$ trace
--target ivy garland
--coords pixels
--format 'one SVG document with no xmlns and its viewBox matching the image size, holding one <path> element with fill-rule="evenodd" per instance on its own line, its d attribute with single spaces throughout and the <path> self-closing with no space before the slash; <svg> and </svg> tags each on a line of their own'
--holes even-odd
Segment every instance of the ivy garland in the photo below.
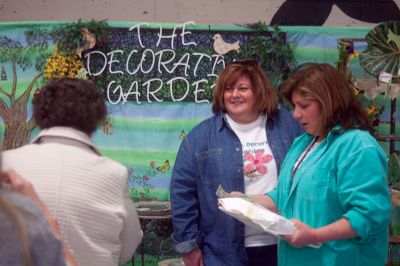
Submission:
<svg viewBox="0 0 400 266">
<path fill-rule="evenodd" d="M 288 43 L 287 44 L 285 33 L 280 30 L 279 26 L 269 26 L 264 22 L 259 22 L 254 25 L 248 25 L 252 28 L 256 30 L 256 34 L 251 38 L 249 43 L 243 50 L 241 57 L 253 58 L 261 62 L 262 66 L 274 87 L 278 88 L 281 83 L 288 78 L 289 73 L 293 70 L 296 65 L 295 57 L 292 49 Z"/>
</svg>

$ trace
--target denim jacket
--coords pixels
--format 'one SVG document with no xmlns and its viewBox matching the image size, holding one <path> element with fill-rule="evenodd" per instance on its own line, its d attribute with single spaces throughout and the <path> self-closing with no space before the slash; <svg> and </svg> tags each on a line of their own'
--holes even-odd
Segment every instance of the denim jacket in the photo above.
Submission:
<svg viewBox="0 0 400 266">
<path fill-rule="evenodd" d="M 227 265 L 247 265 L 247 257 L 244 244 L 244 225 L 218 209 L 216 191 L 220 184 L 227 192 L 236 191 L 244 192 L 244 182 L 242 148 L 240 141 L 226 121 L 223 112 L 204 121 L 198 125 L 186 136 L 181 145 L 174 166 L 171 182 L 170 192 L 174 232 L 173 236 L 176 252 L 183 254 L 200 247 L 203 254 L 204 264 L 212 266 Z M 284 157 L 295 137 L 303 132 L 299 124 L 294 120 L 289 112 L 281 108 L 272 117 L 268 117 L 266 125 L 267 139 L 277 164 L 278 174 Z"/>
</svg>

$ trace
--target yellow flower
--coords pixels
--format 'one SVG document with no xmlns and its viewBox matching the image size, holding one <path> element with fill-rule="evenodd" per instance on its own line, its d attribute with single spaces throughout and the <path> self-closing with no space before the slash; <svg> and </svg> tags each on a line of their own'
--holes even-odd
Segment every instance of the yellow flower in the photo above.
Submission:
<svg viewBox="0 0 400 266">
<path fill-rule="evenodd" d="M 83 68 L 83 63 L 79 57 L 74 54 L 70 54 L 64 57 L 57 49 L 52 56 L 51 56 L 46 60 L 44 72 L 44 76 L 47 78 L 58 77 L 56 78 L 68 77 L 72 78 L 77 76 L 80 69 Z"/>
</svg>

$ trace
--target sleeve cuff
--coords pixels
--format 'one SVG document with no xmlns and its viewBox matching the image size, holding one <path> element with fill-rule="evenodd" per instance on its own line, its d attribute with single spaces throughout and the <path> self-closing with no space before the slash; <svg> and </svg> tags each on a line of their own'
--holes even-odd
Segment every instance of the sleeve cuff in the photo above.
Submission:
<svg viewBox="0 0 400 266">
<path fill-rule="evenodd" d="M 275 189 L 269 192 L 265 193 L 265 195 L 269 196 L 275 203 L 275 205 L 277 205 L 277 195 L 278 197 L 277 193 L 277 189 L 275 187 Z M 278 210 L 278 206 L 275 207 L 277 207 Z"/>
<path fill-rule="evenodd" d="M 352 228 L 356 233 L 358 237 L 358 240 L 362 242 L 367 242 L 369 239 L 371 235 L 371 227 L 370 225 L 362 215 L 357 212 L 353 210 L 348 211 L 346 214 L 342 216 L 347 219 L 350 224 Z"/>
<path fill-rule="evenodd" d="M 199 247 L 196 240 L 190 240 L 185 242 L 177 243 L 175 245 L 175 250 L 180 254 L 184 254 L 189 252 L 195 249 L 199 248 Z"/>
</svg>

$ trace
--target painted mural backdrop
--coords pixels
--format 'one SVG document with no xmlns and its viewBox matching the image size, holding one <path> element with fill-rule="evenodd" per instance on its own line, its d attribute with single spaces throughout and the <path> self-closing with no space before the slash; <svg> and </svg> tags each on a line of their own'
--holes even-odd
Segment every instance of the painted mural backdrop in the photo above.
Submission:
<svg viewBox="0 0 400 266">
<path fill-rule="evenodd" d="M 169 195 L 168 189 L 171 173 L 177 150 L 186 133 L 199 122 L 211 115 L 210 108 L 213 87 L 219 72 L 231 61 L 238 58 L 254 57 L 256 53 L 251 46 L 258 45 L 251 42 L 254 37 L 264 35 L 274 44 L 281 41 L 290 50 L 285 41 L 285 34 L 281 32 L 270 33 L 257 31 L 249 27 L 217 27 L 209 25 L 196 25 L 194 21 L 173 25 L 142 23 L 123 23 L 85 22 L 80 21 L 68 23 L 63 22 L 7 23 L 0 23 L 0 60 L 1 64 L 0 105 L 2 140 L 3 149 L 15 148 L 25 144 L 36 135 L 38 130 L 32 120 L 30 107 L 32 99 L 49 77 L 78 77 L 91 79 L 103 91 L 108 103 L 110 114 L 106 122 L 95 136 L 94 140 L 104 154 L 128 166 L 130 175 L 129 184 L 132 198 L 137 201 L 149 200 L 168 201 Z M 265 70 L 276 80 L 280 79 L 281 67 L 289 68 L 292 60 L 283 61 L 270 55 Z M 275 67 L 278 61 L 279 68 Z"/>
<path fill-rule="evenodd" d="M 150 200 L 169 201 L 169 183 L 177 151 L 183 138 L 194 126 L 211 115 L 211 102 L 213 88 L 218 74 L 231 60 L 253 57 L 262 63 L 267 74 L 277 88 L 284 78 L 284 74 L 302 64 L 312 62 L 325 62 L 334 65 L 340 62 L 341 40 L 351 40 L 351 56 L 345 64 L 354 78 L 372 77 L 361 66 L 357 55 L 367 49 L 366 36 L 373 27 L 318 27 L 288 26 L 277 29 L 270 27 L 267 32 L 253 26 L 197 25 L 194 21 L 180 24 L 168 24 L 121 22 L 101 23 L 97 25 L 84 24 L 80 22 L 54 22 L 0 23 L 0 110 L 2 145 L 5 149 L 18 147 L 27 143 L 38 131 L 31 119 L 30 103 L 35 93 L 41 88 L 48 77 L 75 75 L 93 80 L 103 91 L 107 101 L 110 114 L 107 121 L 94 136 L 94 140 L 104 154 L 120 162 L 129 168 L 130 177 L 129 184 L 132 198 L 137 201 Z M 376 104 L 379 115 L 381 133 L 386 134 L 389 128 L 384 124 L 390 120 L 390 98 L 363 99 L 367 107 Z M 274 60 L 272 55 L 281 53 L 276 45 L 276 41 L 283 41 L 283 45 L 291 51 L 291 55 Z M 395 47 L 399 36 L 397 26 L 388 33 L 389 46 Z M 76 32 L 63 30 L 79 26 Z M 79 38 L 75 41 L 72 34 L 78 34 Z M 86 26 L 93 26 L 90 32 Z"/>
<path fill-rule="evenodd" d="M 196 25 L 194 21 L 171 25 L 148 23 L 110 23 L 108 31 L 101 36 L 93 36 L 95 44 L 87 35 L 84 43 L 76 51 L 82 59 L 83 75 L 92 80 L 102 88 L 107 99 L 110 114 L 107 123 L 94 135 L 94 141 L 104 154 L 129 167 L 131 195 L 134 200 L 148 200 L 169 201 L 169 183 L 177 151 L 184 136 L 197 124 L 211 115 L 210 101 L 217 74 L 232 60 L 249 56 L 247 43 L 256 35 L 254 28 L 241 26 Z M 49 68 L 45 60 L 59 56 L 60 41 L 54 32 L 66 23 L 35 22 L 33 23 L 0 23 L 0 60 L 1 64 L 0 99 L 1 130 L 3 137 L 3 147 L 8 148 L 18 147 L 26 143 L 37 134 L 37 129 L 31 120 L 30 102 L 36 90 L 43 86 L 44 79 Z M 324 62 L 334 64 L 338 61 L 338 38 L 354 38 L 363 39 L 372 28 L 326 27 L 281 27 L 285 40 L 293 50 L 295 59 L 289 67 L 308 62 Z M 352 72 L 355 77 L 366 75 L 355 58 L 351 63 Z M 355 50 L 364 51 L 366 44 L 360 41 Z"/>
</svg>

